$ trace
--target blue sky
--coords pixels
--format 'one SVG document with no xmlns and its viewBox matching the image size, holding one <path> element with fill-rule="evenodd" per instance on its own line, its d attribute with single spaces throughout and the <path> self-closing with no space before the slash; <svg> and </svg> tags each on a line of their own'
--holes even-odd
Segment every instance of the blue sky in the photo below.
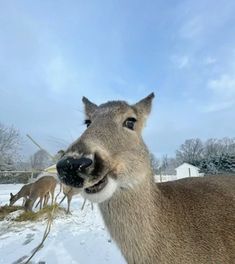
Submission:
<svg viewBox="0 0 235 264">
<path fill-rule="evenodd" d="M 81 134 L 84 129 L 81 97 L 84 95 L 98 104 L 112 99 L 120 99 L 134 103 L 154 90 L 156 96 L 152 113 L 144 132 L 144 138 L 153 153 L 159 157 L 164 154 L 172 155 L 181 143 L 188 138 L 199 137 L 204 140 L 211 137 L 235 137 L 235 15 L 235 1 L 223 1 L 128 1 L 124 0 L 114 1 L 0 1 L 0 121 L 7 125 L 13 125 L 20 130 L 24 140 L 23 152 L 26 156 L 37 150 L 24 136 L 27 132 L 52 153 L 64 148 Z"/>
</svg>

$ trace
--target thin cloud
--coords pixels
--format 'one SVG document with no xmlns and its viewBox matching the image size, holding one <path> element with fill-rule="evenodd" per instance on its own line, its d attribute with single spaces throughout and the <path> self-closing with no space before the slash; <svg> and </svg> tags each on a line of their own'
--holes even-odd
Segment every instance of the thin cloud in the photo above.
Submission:
<svg viewBox="0 0 235 264">
<path fill-rule="evenodd" d="M 229 109 L 230 108 L 234 105 L 235 102 L 218 102 L 216 103 L 212 103 L 208 105 L 203 108 L 203 112 L 209 113 L 218 112 Z"/>
<path fill-rule="evenodd" d="M 203 62 L 205 65 L 212 65 L 216 63 L 217 61 L 217 59 L 213 57 L 209 56 L 205 58 Z"/>
<path fill-rule="evenodd" d="M 229 109 L 235 105 L 235 79 L 233 74 L 233 76 L 228 74 L 223 74 L 216 79 L 209 80 L 208 84 L 208 88 L 211 93 L 212 97 L 211 101 L 208 105 L 203 108 L 204 112 L 215 112 L 222 111 L 228 109 Z"/>
<path fill-rule="evenodd" d="M 202 17 L 198 16 L 196 16 L 192 18 L 184 23 L 180 29 L 180 36 L 183 38 L 188 39 L 192 39 L 198 37 L 202 34 L 204 27 L 202 19 Z"/>
<path fill-rule="evenodd" d="M 186 55 L 181 55 L 183 56 L 177 55 L 175 55 L 171 57 L 171 59 L 173 63 L 175 66 L 176 67 L 179 69 L 181 69 L 185 68 L 189 66 L 189 57 Z"/>
<path fill-rule="evenodd" d="M 208 84 L 209 87 L 216 96 L 219 96 L 225 99 L 234 100 L 235 100 L 235 77 L 227 74 L 222 74 L 218 79 L 210 80 Z"/>
</svg>

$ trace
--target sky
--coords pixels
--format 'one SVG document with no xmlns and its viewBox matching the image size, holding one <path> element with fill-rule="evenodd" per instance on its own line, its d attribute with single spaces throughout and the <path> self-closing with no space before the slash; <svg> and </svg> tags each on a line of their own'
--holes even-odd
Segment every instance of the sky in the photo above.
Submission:
<svg viewBox="0 0 235 264">
<path fill-rule="evenodd" d="M 111 100 L 124 100 L 130 103 L 135 103 L 153 91 L 156 96 L 153 103 L 153 109 L 143 133 L 144 139 L 151 151 L 158 157 L 166 154 L 171 157 L 175 151 L 186 139 L 198 137 L 204 140 L 211 138 L 235 137 L 235 131 L 235 4 L 234 0 L 220 1 L 206 0 L 191 1 L 151 0 L 143 1 L 134 0 L 72 1 L 35 1 L 6 1 L 0 0 L 0 122 L 6 125 L 12 125 L 20 131 L 23 142 L 22 152 L 26 158 L 38 149 L 24 135 L 29 134 L 52 154 L 66 147 L 82 134 L 85 129 L 83 122 L 84 118 L 81 97 L 86 96 L 92 101 L 98 104 Z"/>
</svg>

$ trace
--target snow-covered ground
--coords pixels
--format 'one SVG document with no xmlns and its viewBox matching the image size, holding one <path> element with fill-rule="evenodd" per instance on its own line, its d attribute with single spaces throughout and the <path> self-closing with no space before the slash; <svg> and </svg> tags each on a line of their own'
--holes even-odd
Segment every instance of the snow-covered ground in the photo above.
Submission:
<svg viewBox="0 0 235 264">
<path fill-rule="evenodd" d="M 71 209 L 72 215 L 61 215 L 54 220 L 51 231 L 42 249 L 38 252 L 30 263 L 33 264 L 39 263 L 58 264 L 101 264 L 105 263 L 118 264 L 122 264 L 126 263 L 115 243 L 110 237 L 104 225 L 102 218 L 96 205 L 95 204 L 93 212 L 89 203 L 87 202 L 83 211 L 80 210 L 83 200 L 79 195 L 73 197 L 71 204 Z M 8 220 L 0 221 L 0 264 L 20 264 L 26 261 L 26 256 L 30 256 L 32 251 L 41 241 L 46 224 L 46 221 L 32 222 L 24 222 L 18 223 Z M 2 184 L 0 187 L 0 207 L 9 202 L 10 191 L 14 194 L 19 191 L 22 185 L 18 184 Z M 15 205 L 21 205 L 22 201 L 20 199 Z M 62 205 L 66 208 L 67 204 L 66 199 Z M 63 197 L 61 194 L 58 200 Z"/>
</svg>

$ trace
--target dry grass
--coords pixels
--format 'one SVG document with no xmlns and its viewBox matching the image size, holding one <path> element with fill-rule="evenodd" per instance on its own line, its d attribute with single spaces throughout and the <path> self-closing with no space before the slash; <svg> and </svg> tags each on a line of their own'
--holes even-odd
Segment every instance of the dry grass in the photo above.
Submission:
<svg viewBox="0 0 235 264">
<path fill-rule="evenodd" d="M 57 205 L 47 206 L 37 212 L 24 212 L 15 218 L 14 221 L 18 222 L 27 221 L 36 221 L 40 219 L 44 219 L 48 218 L 48 216 L 52 211 L 54 207 L 56 210 L 56 214 L 65 213 L 66 213 L 66 210 L 64 208 L 60 207 L 56 204 Z"/>
<path fill-rule="evenodd" d="M 56 214 L 65 213 L 66 213 L 66 210 L 64 208 L 60 207 L 57 205 L 53 205 L 51 206 L 47 206 L 44 208 L 36 212 L 24 212 L 12 220 L 13 221 L 19 222 L 28 221 L 36 221 L 40 219 L 46 219 L 53 209 L 55 206 L 56 212 Z M 25 209 L 21 206 L 11 206 L 5 205 L 7 206 L 0 207 L 0 221 L 5 220 L 3 219 L 11 213 L 18 210 L 22 210 Z"/>
<path fill-rule="evenodd" d="M 18 210 L 22 210 L 24 208 L 21 206 L 10 206 L 7 205 L 0 207 L 0 221 L 5 220 L 3 219 L 11 213 Z"/>
</svg>

